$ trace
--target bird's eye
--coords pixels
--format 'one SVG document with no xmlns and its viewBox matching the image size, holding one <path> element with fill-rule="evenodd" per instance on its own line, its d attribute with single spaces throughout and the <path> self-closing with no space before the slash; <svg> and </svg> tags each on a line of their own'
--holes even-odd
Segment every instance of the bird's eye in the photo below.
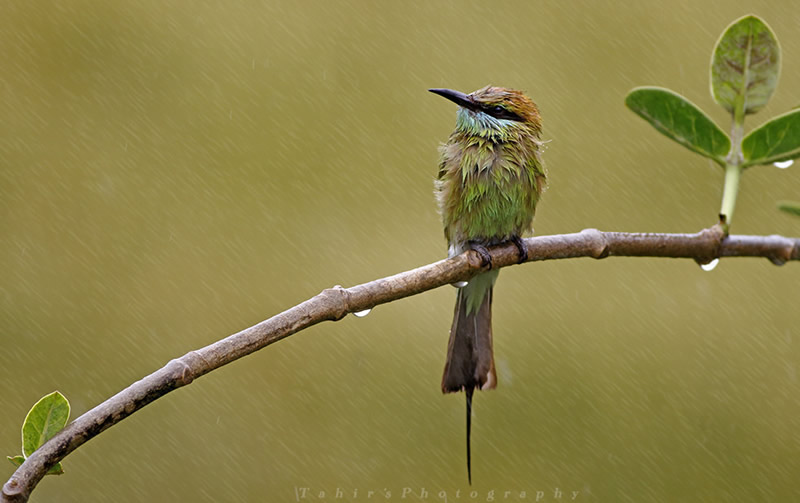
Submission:
<svg viewBox="0 0 800 503">
<path fill-rule="evenodd" d="M 497 105 L 493 107 L 493 111 L 497 113 L 502 113 L 504 110 L 503 106 Z"/>
</svg>

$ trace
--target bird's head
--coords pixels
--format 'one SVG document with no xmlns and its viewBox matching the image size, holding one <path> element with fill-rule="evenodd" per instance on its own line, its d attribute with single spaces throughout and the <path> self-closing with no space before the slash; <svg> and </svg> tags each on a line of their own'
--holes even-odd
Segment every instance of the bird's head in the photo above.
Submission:
<svg viewBox="0 0 800 503">
<path fill-rule="evenodd" d="M 429 91 L 453 101 L 461 107 L 459 114 L 459 122 L 461 126 L 470 129 L 504 129 L 508 127 L 530 127 L 538 134 L 541 129 L 541 120 L 538 109 L 534 102 L 520 91 L 499 87 L 487 86 L 468 94 L 448 89 L 429 89 Z"/>
</svg>

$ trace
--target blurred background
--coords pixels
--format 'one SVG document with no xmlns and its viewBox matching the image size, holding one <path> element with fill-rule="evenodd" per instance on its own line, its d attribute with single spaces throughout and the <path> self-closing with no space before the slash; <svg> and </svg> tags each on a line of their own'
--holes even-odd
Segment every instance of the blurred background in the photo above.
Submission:
<svg viewBox="0 0 800 503">
<path fill-rule="evenodd" d="M 354 285 L 438 260 L 447 252 L 432 194 L 438 151 L 455 124 L 455 105 L 425 91 L 431 86 L 470 91 L 491 84 L 523 89 L 539 104 L 544 121 L 549 184 L 534 221 L 537 234 L 569 233 L 589 227 L 632 232 L 692 232 L 716 223 L 723 170 L 660 135 L 622 105 L 626 93 L 637 84 L 667 86 L 697 103 L 728 131 L 730 118 L 710 98 L 708 68 L 713 45 L 728 23 L 752 11 L 770 23 L 782 45 L 783 67 L 779 86 L 767 108 L 747 121 L 747 130 L 800 103 L 800 13 L 791 2 L 372 2 L 5 2 L 0 9 L 0 436 L 3 455 L 19 453 L 21 424 L 32 403 L 57 388 L 71 400 L 74 418 L 173 358 L 259 322 L 335 284 Z M 800 400 L 797 296 L 800 266 L 775 267 L 764 259 L 728 258 L 709 273 L 690 260 L 611 258 L 538 263 L 504 270 L 495 290 L 494 327 L 499 384 L 496 391 L 476 394 L 473 427 L 473 488 L 481 501 L 509 490 L 508 501 L 580 491 L 576 501 L 800 501 Z M 196 381 L 147 407 L 72 453 L 64 463 L 66 475 L 46 478 L 34 494 L 35 501 L 295 501 L 305 486 L 308 500 L 331 501 L 339 487 L 350 500 L 366 499 L 368 490 L 397 501 L 405 487 L 441 502 L 467 489 L 464 453 L 464 397 L 439 392 L 455 291 L 448 287 L 376 308 L 369 316 L 318 325 Z M 765 166 L 746 171 L 732 232 L 800 236 L 800 220 L 775 210 L 778 199 L 800 199 L 800 169 Z"/>
</svg>

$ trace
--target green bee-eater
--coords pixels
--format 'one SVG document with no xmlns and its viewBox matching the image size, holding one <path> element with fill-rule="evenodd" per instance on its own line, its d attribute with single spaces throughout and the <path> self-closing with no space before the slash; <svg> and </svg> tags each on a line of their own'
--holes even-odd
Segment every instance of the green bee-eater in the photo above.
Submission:
<svg viewBox="0 0 800 503">
<path fill-rule="evenodd" d="M 520 91 L 488 86 L 467 95 L 450 89 L 429 89 L 434 93 L 444 97 L 459 105 L 455 130 L 441 149 L 440 167 L 435 185 L 435 190 L 449 246 L 449 256 L 454 256 L 470 249 L 478 250 L 490 270 L 474 277 L 458 291 L 442 384 L 443 393 L 465 391 L 467 403 L 467 458 L 468 478 L 471 484 L 470 437 L 472 397 L 475 388 L 492 390 L 496 385 L 496 373 L 493 359 L 491 317 L 492 290 L 499 272 L 491 269 L 491 261 L 485 247 L 507 241 L 513 241 L 519 249 L 521 262 L 527 260 L 527 254 L 519 236 L 530 230 L 537 202 L 545 184 L 545 173 L 540 155 L 541 120 L 537 106 Z"/>
</svg>

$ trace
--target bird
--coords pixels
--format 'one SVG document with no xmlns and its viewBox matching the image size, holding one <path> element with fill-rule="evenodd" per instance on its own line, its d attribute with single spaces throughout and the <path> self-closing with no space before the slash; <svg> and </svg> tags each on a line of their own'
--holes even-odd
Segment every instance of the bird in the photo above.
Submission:
<svg viewBox="0 0 800 503">
<path fill-rule="evenodd" d="M 466 410 L 467 470 L 469 485 L 472 480 L 470 438 L 473 394 L 475 389 L 484 390 L 495 389 L 497 382 L 492 343 L 491 311 L 493 287 L 500 271 L 493 269 L 487 247 L 510 241 L 516 245 L 520 264 L 527 260 L 527 251 L 520 236 L 531 230 L 535 209 L 546 184 L 546 175 L 541 155 L 543 143 L 541 139 L 542 123 L 538 106 L 521 91 L 501 87 L 487 86 L 468 94 L 450 89 L 434 88 L 428 90 L 457 104 L 456 127 L 445 144 L 441 144 L 439 170 L 434 183 L 434 190 L 448 245 L 448 256 L 453 257 L 468 250 L 474 250 L 479 254 L 485 271 L 475 276 L 465 285 L 459 285 L 441 387 L 443 393 L 466 392 Z"/>
</svg>

